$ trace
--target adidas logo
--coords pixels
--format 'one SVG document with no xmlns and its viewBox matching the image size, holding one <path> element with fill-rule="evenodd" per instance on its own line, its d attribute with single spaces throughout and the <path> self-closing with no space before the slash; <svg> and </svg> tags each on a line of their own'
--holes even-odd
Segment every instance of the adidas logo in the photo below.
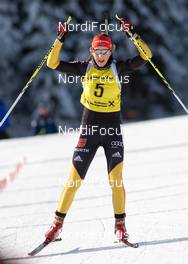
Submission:
<svg viewBox="0 0 188 264">
<path fill-rule="evenodd" d="M 122 157 L 120 153 L 118 152 L 117 152 L 113 154 L 112 157 L 121 158 Z"/>
<path fill-rule="evenodd" d="M 83 161 L 79 155 L 75 157 L 74 160 L 75 161 L 83 162 L 81 161 Z"/>
</svg>

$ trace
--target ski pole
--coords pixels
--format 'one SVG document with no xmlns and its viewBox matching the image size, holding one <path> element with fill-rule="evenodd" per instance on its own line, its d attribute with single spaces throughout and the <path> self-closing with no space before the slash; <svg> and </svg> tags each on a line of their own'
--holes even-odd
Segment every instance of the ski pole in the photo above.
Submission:
<svg viewBox="0 0 188 264">
<path fill-rule="evenodd" d="M 109 34 L 108 30 L 109 31 L 108 29 L 109 23 L 109 16 L 108 12 L 105 12 L 104 16 L 105 18 L 105 34 L 107 35 Z"/>
<path fill-rule="evenodd" d="M 46 54 L 43 58 L 41 62 L 35 70 L 34 72 L 19 94 L 16 99 L 11 106 L 3 118 L 0 123 L 0 127 L 2 127 L 2 126 L 11 113 L 12 111 L 15 107 L 27 89 L 33 80 L 39 72 L 42 67 L 46 61 L 48 57 L 48 56 L 54 47 L 55 43 L 55 41 L 53 44 Z M 72 19 L 70 15 L 65 23 L 65 25 L 70 23 L 70 22 Z"/>
<path fill-rule="evenodd" d="M 133 42 L 134 44 L 138 49 L 138 50 L 142 51 L 145 55 L 147 59 L 151 65 L 160 77 L 164 83 L 165 83 L 167 87 L 172 93 L 177 100 L 183 108 L 188 115 L 188 110 L 187 108 L 182 101 L 175 92 L 174 90 L 164 76 L 161 72 L 153 62 L 152 60 L 147 57 L 147 55 L 143 49 L 139 44 L 137 41 L 137 40 L 132 33 L 128 31 L 129 34 L 132 35 L 130 38 Z M 118 17 L 117 13 L 115 17 L 120 21 L 123 19 L 119 17 Z"/>
</svg>

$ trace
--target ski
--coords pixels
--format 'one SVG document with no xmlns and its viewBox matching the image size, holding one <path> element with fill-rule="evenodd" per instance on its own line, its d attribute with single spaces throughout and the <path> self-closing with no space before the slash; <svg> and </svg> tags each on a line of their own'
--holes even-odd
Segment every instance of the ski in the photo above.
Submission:
<svg viewBox="0 0 188 264">
<path fill-rule="evenodd" d="M 133 248 L 138 248 L 139 246 L 139 244 L 137 243 L 132 243 L 127 240 L 123 240 L 119 241 L 126 245 Z"/>
<path fill-rule="evenodd" d="M 138 248 L 139 246 L 139 244 L 137 243 L 132 243 L 130 242 L 126 239 L 122 240 L 115 240 L 115 243 L 122 243 L 127 246 L 130 247 L 134 248 Z"/>
<path fill-rule="evenodd" d="M 35 256 L 37 254 L 44 248 L 48 245 L 53 242 L 61 241 L 62 239 L 61 238 L 57 238 L 57 239 L 53 241 L 49 240 L 46 240 L 43 242 L 32 251 L 29 253 L 27 254 L 30 256 Z"/>
</svg>

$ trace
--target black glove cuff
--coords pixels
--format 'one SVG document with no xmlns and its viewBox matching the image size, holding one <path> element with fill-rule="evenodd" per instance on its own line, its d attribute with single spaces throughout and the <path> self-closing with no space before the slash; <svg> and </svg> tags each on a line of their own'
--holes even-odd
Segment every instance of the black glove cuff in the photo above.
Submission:
<svg viewBox="0 0 188 264">
<path fill-rule="evenodd" d="M 57 39 L 62 43 L 65 41 L 65 37 L 66 33 L 63 34 L 63 36 L 60 32 L 57 37 Z"/>
<path fill-rule="evenodd" d="M 127 32 L 125 32 L 128 38 L 134 37 L 132 36 L 136 33 L 134 29 L 133 28 L 132 26 Z"/>
</svg>

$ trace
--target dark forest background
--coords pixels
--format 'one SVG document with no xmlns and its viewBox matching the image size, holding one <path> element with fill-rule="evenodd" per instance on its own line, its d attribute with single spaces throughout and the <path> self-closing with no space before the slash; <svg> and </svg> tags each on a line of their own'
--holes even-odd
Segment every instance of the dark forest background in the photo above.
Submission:
<svg viewBox="0 0 188 264">
<path fill-rule="evenodd" d="M 188 105 L 188 22 L 188 0 L 182 0 L 116 0 L 102 1 L 66 0 L 62 1 L 42 0 L 14 0 L 0 0 L 0 97 L 9 107 L 15 99 L 38 65 L 56 37 L 56 29 L 58 22 L 66 20 L 70 14 L 73 19 L 72 23 L 84 23 L 86 20 L 104 22 L 104 14 L 107 10 L 111 16 L 111 23 L 116 23 L 115 14 L 130 19 L 134 25 L 136 30 L 148 44 L 152 50 L 154 55 L 153 60 L 164 74 L 185 104 Z M 58 73 L 44 66 L 11 115 L 10 133 L 12 137 L 21 136 L 27 136 L 32 134 L 31 123 L 41 102 L 45 102 L 49 107 L 57 124 L 71 126 L 78 126 L 81 117 L 82 107 L 79 102 L 82 89 L 80 83 L 76 85 L 58 83 Z M 122 118 L 124 122 L 137 121 L 184 114 L 183 110 L 149 64 L 140 70 L 133 73 L 129 84 L 122 88 Z M 96 32 L 71 32 L 66 40 L 61 58 L 68 61 L 77 59 L 84 60 L 88 58 L 88 51 L 93 35 L 99 33 L 96 29 Z M 124 59 L 135 56 L 137 52 L 134 46 L 122 32 L 112 32 L 112 37 L 117 47 L 114 57 Z"/>
</svg>

